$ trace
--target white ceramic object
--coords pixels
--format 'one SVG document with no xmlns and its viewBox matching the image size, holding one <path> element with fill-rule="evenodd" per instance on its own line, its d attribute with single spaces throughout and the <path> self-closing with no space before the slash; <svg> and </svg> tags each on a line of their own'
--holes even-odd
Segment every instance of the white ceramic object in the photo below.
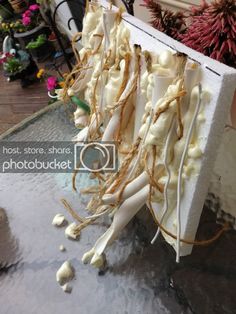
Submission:
<svg viewBox="0 0 236 314">
<path fill-rule="evenodd" d="M 59 227 L 64 226 L 66 223 L 67 225 L 67 220 L 65 218 L 63 214 L 56 214 L 52 221 L 52 225 Z"/>
<path fill-rule="evenodd" d="M 87 115 L 82 115 L 75 119 L 75 126 L 80 129 L 82 129 L 87 126 L 88 122 L 88 115 L 86 114 Z"/>
<path fill-rule="evenodd" d="M 89 40 L 92 36 L 94 31 L 99 23 L 101 19 L 103 10 L 102 9 L 99 5 L 99 4 L 95 2 L 91 2 L 89 6 L 88 7 L 88 11 L 83 20 L 83 24 L 82 37 L 81 42 L 82 40 L 82 46 L 86 48 L 91 48 Z"/>
<path fill-rule="evenodd" d="M 71 261 L 65 261 L 58 270 L 56 274 L 56 279 L 58 283 L 62 286 L 69 282 L 70 281 L 74 278 L 74 270 L 70 262 Z"/>
<path fill-rule="evenodd" d="M 104 119 L 98 121 L 106 126 L 106 112 L 104 112 L 106 103 L 110 105 L 114 102 L 105 98 L 107 97 L 111 98 L 114 93 L 114 99 L 119 89 L 119 85 L 116 81 L 113 94 L 111 93 L 109 87 L 109 93 L 106 93 L 106 88 L 107 78 L 111 83 L 112 73 L 109 71 L 103 71 L 103 65 L 108 50 L 114 52 L 114 62 L 121 57 L 123 58 L 122 52 L 126 51 L 126 48 L 122 48 L 122 51 L 116 49 L 117 45 L 123 47 L 126 43 L 126 41 L 130 34 L 123 36 L 125 30 L 122 22 L 113 26 L 118 12 L 111 10 L 104 10 L 103 14 L 97 17 L 98 24 L 94 30 L 91 25 L 95 26 L 91 21 L 92 17 L 89 17 L 94 15 L 93 4 L 89 4 L 88 18 L 86 15 L 84 19 L 85 25 L 85 31 L 82 32 L 82 42 L 84 47 L 80 53 L 80 58 L 85 53 L 86 49 L 91 49 L 98 52 L 90 57 L 87 67 L 92 68 L 87 70 L 84 76 L 82 74 L 78 76 L 73 85 L 68 92 L 69 95 L 73 95 L 84 90 L 85 99 L 88 104 L 92 104 L 94 100 L 94 90 L 95 92 L 95 98 L 98 106 L 97 110 Z M 92 126 L 87 131 L 87 136 L 78 135 L 79 139 L 87 139 L 89 133 L 91 133 L 94 126 L 94 118 L 91 119 Z M 104 37 L 102 41 L 102 48 L 100 52 L 96 48 L 98 44 L 97 40 L 101 40 L 101 37 L 97 37 L 96 34 L 104 34 Z M 121 85 L 123 73 L 121 64 L 121 70 L 115 72 L 118 72 L 119 82 Z M 90 35 L 86 35 L 89 29 Z M 95 129 L 99 127 L 96 123 Z M 96 42 L 91 39 L 96 38 Z M 77 121 L 77 124 L 82 124 Z M 103 92 L 105 87 L 105 93 Z"/>
<path fill-rule="evenodd" d="M 145 74 L 147 70 L 146 68 L 145 59 L 143 55 L 141 57 L 140 73 L 140 77 L 138 81 L 137 93 L 136 100 L 135 114 L 134 137 L 134 141 L 137 139 L 140 128 L 142 124 L 142 120 L 139 118 L 142 117 L 145 111 L 145 106 L 147 99 L 145 94 L 142 90 L 142 86 L 141 82 L 142 78 Z"/>
<path fill-rule="evenodd" d="M 86 87 L 91 78 L 93 71 L 93 59 L 89 60 L 87 65 L 86 66 L 86 70 L 81 71 L 81 73 L 70 88 L 69 87 L 68 94 L 70 96 L 71 96 L 75 95 L 80 92 L 84 90 Z"/>
<path fill-rule="evenodd" d="M 115 140 L 116 131 L 119 124 L 121 111 L 121 107 L 118 107 L 114 112 L 104 132 L 102 139 L 102 141 L 110 141 Z M 122 101 L 128 94 L 130 92 L 132 85 L 133 82 L 135 78 L 134 79 L 134 74 L 131 72 L 132 73 L 129 81 L 118 102 Z"/>
<path fill-rule="evenodd" d="M 105 9 L 104 8 L 103 15 L 103 26 L 105 38 L 105 48 L 104 46 L 105 51 L 107 51 L 109 46 L 110 46 L 110 33 L 112 28 L 114 24 L 117 13 L 115 10 Z"/>
<path fill-rule="evenodd" d="M 164 95 L 167 89 L 167 88 L 173 80 L 173 78 L 171 77 L 162 77 L 158 75 L 158 76 L 154 74 L 151 76 L 155 79 L 153 79 L 152 92 L 151 91 L 152 97 L 152 107 L 154 108 L 156 104 Z M 146 172 L 144 172 L 130 183 L 125 189 L 121 199 L 123 200 L 126 199 L 131 196 L 144 186 L 144 185 L 148 183 L 148 177 Z M 114 203 L 116 199 L 117 200 L 119 195 L 119 191 L 112 195 L 104 195 L 103 200 L 105 204 L 108 204 L 109 202 Z M 138 160 L 134 164 L 127 179 L 129 179 L 131 176 L 136 167 Z M 145 129 L 146 134 L 148 131 L 148 127 L 149 121 L 147 120 L 145 125 L 146 125 Z M 137 160 L 139 157 L 138 155 Z"/>
<path fill-rule="evenodd" d="M 101 56 L 100 73 L 101 71 L 100 84 L 100 96 L 98 108 L 99 108 L 100 112 L 104 113 L 105 102 L 104 99 L 104 88 L 107 81 L 107 71 L 104 71 L 104 65 L 105 57 L 107 56 L 108 52 L 108 48 L 110 45 L 110 33 L 111 29 L 114 24 L 117 14 L 118 13 L 113 10 L 104 10 L 103 13 L 103 17 L 102 21 L 103 25 L 104 40 L 104 46 L 103 51 Z"/>
<path fill-rule="evenodd" d="M 107 246 L 111 244 L 115 240 L 119 233 L 127 224 L 141 208 L 145 203 L 147 199 L 149 188 L 148 184 L 138 192 L 123 202 L 123 203 L 117 210 L 114 215 L 113 221 L 111 225 L 105 233 L 98 239 L 93 248 L 89 253 L 88 259 L 92 257 L 91 264 L 95 263 L 93 259 L 95 255 L 95 261 L 102 256 Z M 87 260 L 87 255 L 83 257 Z"/>
<path fill-rule="evenodd" d="M 125 200 L 135 194 L 146 185 L 148 184 L 148 176 L 146 172 L 143 172 L 131 182 L 127 185 L 122 194 L 121 200 Z M 105 194 L 102 199 L 104 204 L 114 204 L 118 200 L 120 191 L 117 192 L 113 194 Z"/>
<path fill-rule="evenodd" d="M 182 208 L 181 212 L 182 228 L 181 237 L 189 239 L 194 239 L 205 199 L 209 185 L 210 177 L 216 155 L 217 148 L 218 148 L 226 121 L 233 95 L 236 75 L 235 70 L 206 57 L 201 54 L 186 47 L 180 43 L 175 42 L 166 35 L 159 33 L 150 26 L 127 14 L 124 19 L 128 21 L 127 26 L 131 30 L 132 38 L 141 45 L 143 49 L 153 50 L 162 49 L 166 49 L 166 44 L 191 56 L 191 58 L 199 62 L 201 70 L 201 78 L 202 86 L 209 89 L 212 97 L 209 103 L 204 107 L 204 114 L 207 118 L 204 124 L 200 125 L 199 136 L 199 147 L 204 154 L 204 158 L 201 164 L 198 175 L 189 180 L 182 199 Z M 191 253 L 192 245 L 182 245 L 181 250 L 181 255 L 186 255 Z M 145 29 L 145 33 L 140 30 Z M 158 38 L 158 42 L 155 38 Z"/>
<path fill-rule="evenodd" d="M 77 233 L 76 232 L 76 227 L 77 227 L 76 223 L 72 222 L 74 223 L 69 224 L 67 228 L 65 230 L 65 236 L 70 239 L 77 240 L 79 238 L 79 234 Z"/>
<path fill-rule="evenodd" d="M 229 110 L 234 91 L 236 76 L 235 70 L 206 57 L 186 47 L 180 43 L 174 41 L 167 36 L 158 32 L 148 25 L 126 14 L 120 29 L 116 34 L 117 26 L 112 28 L 110 46 L 114 60 L 117 56 L 123 57 L 123 48 L 120 38 L 127 38 L 127 34 L 131 34 L 131 41 L 141 45 L 142 50 L 158 51 L 159 57 L 155 59 L 160 62 L 153 67 L 155 73 L 164 76 L 171 76 L 172 72 L 168 67 L 173 61 L 173 54 L 175 49 L 188 55 L 199 64 L 198 70 L 186 69 L 185 76 L 185 86 L 187 93 L 184 103 L 183 117 L 184 127 L 184 137 L 178 142 L 177 134 L 173 134 L 170 144 L 174 147 L 175 155 L 172 165 L 170 163 L 170 170 L 174 175 L 169 178 L 169 191 L 171 213 L 163 219 L 164 227 L 175 234 L 178 233 L 178 238 L 194 240 L 202 209 L 209 185 L 210 176 L 217 150 Z M 95 260 L 99 259 L 107 245 L 112 242 L 120 231 L 139 209 L 142 203 L 146 202 L 149 186 L 145 186 L 139 190 L 132 188 L 133 195 L 128 193 L 128 197 L 116 211 L 112 225 L 108 230 L 96 243 L 94 248 Z M 169 133 L 175 112 L 176 104 L 173 100 L 168 111 L 163 113 L 154 124 L 148 127 L 148 118 L 146 128 L 141 127 L 142 138 L 148 132 L 145 142 L 147 150 L 150 145 L 158 146 L 158 153 L 162 158 L 161 163 L 166 164 L 167 160 L 164 156 L 166 139 Z M 201 111 L 196 115 L 194 110 L 199 103 L 198 96 L 194 95 L 197 90 L 193 91 L 192 99 L 189 99 L 191 90 L 200 80 L 204 89 L 210 90 L 211 98 L 201 105 Z M 165 238 L 177 251 L 178 257 L 192 253 L 192 245 L 184 244 L 180 246 L 178 242 L 163 233 Z M 118 114 L 114 113 L 104 133 L 103 139 L 113 139 L 118 123 Z M 145 113 L 150 112 L 151 107 L 156 111 L 166 104 L 162 101 L 157 102 L 155 106 L 150 106 L 154 102 L 150 100 L 151 83 L 147 95 L 148 102 L 145 107 Z M 161 220 L 164 208 L 162 203 L 152 202 L 157 217 Z M 197 137 L 197 141 L 192 141 L 191 135 L 188 131 L 188 125 L 191 130 L 193 123 Z M 109 202 L 117 198 L 117 192 L 113 198 L 107 194 L 104 198 L 104 202 Z M 175 94 L 179 89 L 178 82 L 171 87 Z M 195 172 L 190 169 L 189 161 L 194 162 Z M 167 176 L 159 179 L 164 185 L 168 180 Z M 181 191 L 181 207 L 176 203 Z M 183 179 L 180 171 L 178 176 L 179 166 L 183 172 Z M 101 1 L 102 5 L 107 6 L 107 2 Z M 169 48 L 172 52 L 164 52 Z M 203 153 L 205 158 L 200 158 Z M 116 39 L 114 34 L 119 35 Z M 136 125 L 141 122 L 137 120 Z M 177 201 L 180 203 L 180 196 Z"/>
<path fill-rule="evenodd" d="M 173 81 L 174 77 L 170 77 L 162 76 L 155 74 L 153 74 L 154 85 L 153 92 L 153 97 L 152 95 L 153 101 L 152 99 L 153 109 L 154 109 L 157 102 L 160 99 L 164 96 L 168 87 Z"/>
</svg>

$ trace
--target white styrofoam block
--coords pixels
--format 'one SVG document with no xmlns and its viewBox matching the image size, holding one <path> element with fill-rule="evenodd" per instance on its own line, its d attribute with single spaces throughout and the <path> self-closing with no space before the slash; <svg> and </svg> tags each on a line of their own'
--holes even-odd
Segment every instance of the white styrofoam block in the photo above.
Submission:
<svg viewBox="0 0 236 314">
<path fill-rule="evenodd" d="M 236 185 L 236 163 L 235 165 L 236 157 L 236 130 L 227 128 L 224 133 L 217 156 L 214 166 L 209 189 L 209 199 L 211 199 L 214 194 L 214 198 L 219 198 L 219 202 L 215 207 L 212 203 L 213 210 L 217 211 L 217 215 L 219 215 L 219 217 L 229 221 L 233 224 L 233 225 L 236 230 L 236 195 L 235 191 Z"/>
<path fill-rule="evenodd" d="M 158 54 L 164 50 L 169 49 L 187 54 L 190 59 L 198 63 L 201 69 L 201 81 L 203 88 L 209 90 L 211 97 L 210 102 L 205 105 L 204 114 L 206 121 L 200 126 L 199 135 L 199 146 L 202 150 L 203 154 L 200 164 L 200 170 L 198 176 L 193 176 L 186 182 L 184 194 L 181 200 L 181 238 L 193 240 L 195 237 L 203 207 L 204 202 L 207 194 L 213 167 L 217 154 L 224 128 L 230 108 L 236 83 L 236 72 L 233 68 L 229 67 L 198 52 L 189 48 L 155 29 L 149 25 L 126 13 L 123 13 L 123 20 L 131 32 L 131 43 L 141 45 L 142 49 L 152 51 Z M 183 245 L 181 248 L 181 256 L 186 255 L 191 253 L 192 245 Z M 110 5 L 106 1 L 100 0 L 101 5 L 107 8 Z"/>
</svg>

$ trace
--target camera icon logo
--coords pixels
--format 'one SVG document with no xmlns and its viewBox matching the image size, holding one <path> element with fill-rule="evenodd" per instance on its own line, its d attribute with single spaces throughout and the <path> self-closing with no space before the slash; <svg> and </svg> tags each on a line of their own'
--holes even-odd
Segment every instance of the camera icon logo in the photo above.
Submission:
<svg viewBox="0 0 236 314">
<path fill-rule="evenodd" d="M 80 142 L 75 144 L 74 151 L 74 160 L 75 170 L 85 172 L 91 172 L 93 173 L 98 172 L 113 172 L 117 171 L 118 166 L 117 157 L 117 153 L 116 144 L 113 142 L 103 142 L 94 141 L 90 142 Z"/>
</svg>

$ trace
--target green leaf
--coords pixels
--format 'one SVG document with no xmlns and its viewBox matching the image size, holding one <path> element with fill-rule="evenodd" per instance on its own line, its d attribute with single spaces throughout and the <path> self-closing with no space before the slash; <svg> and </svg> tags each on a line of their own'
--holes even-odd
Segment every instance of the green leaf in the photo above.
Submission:
<svg viewBox="0 0 236 314">
<path fill-rule="evenodd" d="M 84 110 L 89 114 L 90 114 L 90 108 L 85 102 L 81 101 L 78 97 L 74 96 L 72 96 L 71 99 L 72 102 L 76 105 Z"/>
</svg>

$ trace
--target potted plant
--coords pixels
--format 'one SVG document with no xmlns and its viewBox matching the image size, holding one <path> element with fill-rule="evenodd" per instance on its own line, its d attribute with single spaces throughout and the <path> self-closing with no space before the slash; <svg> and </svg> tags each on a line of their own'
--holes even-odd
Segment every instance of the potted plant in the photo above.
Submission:
<svg viewBox="0 0 236 314">
<path fill-rule="evenodd" d="M 29 6 L 27 10 L 22 14 L 22 19 L 18 22 L 17 29 L 15 26 L 14 31 L 15 31 L 14 36 L 20 43 L 22 48 L 25 48 L 28 43 L 32 40 L 34 40 L 41 34 L 48 34 L 51 32 L 50 31 L 43 21 L 39 10 L 40 6 L 38 4 L 34 4 Z"/>
<path fill-rule="evenodd" d="M 49 35 L 48 40 L 52 46 L 53 46 L 56 51 L 59 51 L 60 49 L 60 47 L 57 40 L 54 32 L 53 32 Z"/>
<path fill-rule="evenodd" d="M 54 47 L 55 51 L 59 52 L 60 50 L 61 52 L 61 48 L 57 40 L 54 32 L 53 32 L 48 36 L 48 40 L 53 47 Z M 63 45 L 64 48 L 68 48 L 71 47 L 71 43 L 70 42 L 65 34 L 61 34 L 61 41 Z"/>
<path fill-rule="evenodd" d="M 46 71 L 44 70 L 46 69 L 41 68 L 36 75 L 37 79 L 41 81 L 46 83 L 47 90 L 48 92 L 48 96 L 50 97 L 49 104 L 50 104 L 58 100 L 62 100 L 63 93 L 63 89 L 65 85 L 65 79 L 67 74 L 60 74 L 60 76 L 59 78 L 53 75 L 52 75 Z"/>
<path fill-rule="evenodd" d="M 0 18 L 1 16 L 2 20 L 6 20 L 12 17 L 13 13 L 11 6 L 8 1 L 9 0 L 0 0 Z"/>
<path fill-rule="evenodd" d="M 11 49 L 10 52 L 8 52 L 0 54 L 0 64 L 3 64 L 4 76 L 6 76 L 7 77 L 9 82 L 12 81 L 19 80 L 21 81 L 21 85 L 23 88 L 28 86 L 35 82 L 35 74 L 38 70 L 37 66 L 33 60 L 31 59 L 27 53 L 19 50 L 17 52 L 15 49 Z"/>
<path fill-rule="evenodd" d="M 5 53 L 0 56 L 0 63 L 4 64 L 3 65 L 3 68 L 7 76 L 13 76 L 22 71 L 24 67 L 24 65 L 19 58 L 15 57 L 14 55 L 9 53 Z"/>
<path fill-rule="evenodd" d="M 32 41 L 28 43 L 26 47 L 30 52 L 30 53 L 34 59 L 38 62 L 41 62 L 47 59 L 52 53 L 54 49 L 47 39 L 46 35 L 44 34 L 40 34 L 35 41 Z"/>
</svg>

